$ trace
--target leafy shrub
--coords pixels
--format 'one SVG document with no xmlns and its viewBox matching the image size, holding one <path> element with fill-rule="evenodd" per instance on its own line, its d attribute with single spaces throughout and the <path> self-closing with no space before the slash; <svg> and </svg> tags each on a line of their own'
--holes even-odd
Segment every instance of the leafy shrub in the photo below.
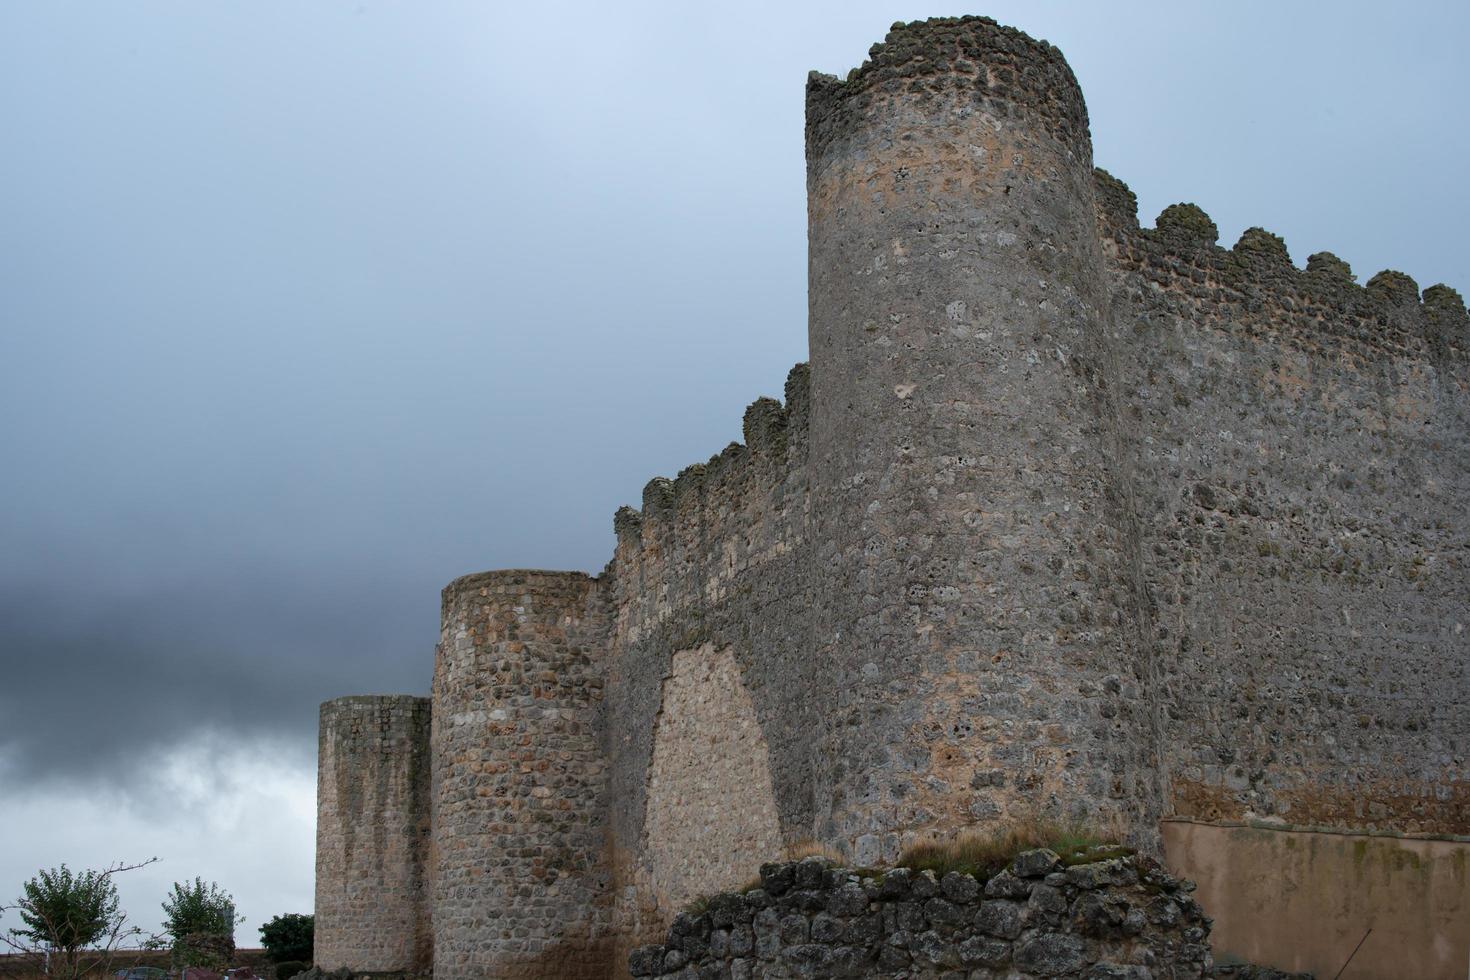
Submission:
<svg viewBox="0 0 1470 980">
<path fill-rule="evenodd" d="M 284 960 L 275 963 L 272 971 L 275 980 L 289 980 L 297 975 L 310 969 L 311 964 L 305 961 L 293 960 Z"/>
<path fill-rule="evenodd" d="M 303 960 L 309 965 L 313 958 L 314 950 L 314 915 L 288 913 L 273 917 L 259 928 L 262 945 L 271 961 L 278 964 Z"/>
<path fill-rule="evenodd" d="M 42 871 L 23 885 L 24 894 L 15 905 L 24 927 L 14 930 L 18 935 L 54 950 L 68 952 L 90 945 L 106 936 L 116 920 L 119 901 L 117 888 L 107 873 L 90 870 L 75 874 L 64 864 L 57 868 Z"/>
<path fill-rule="evenodd" d="M 199 966 L 214 969 L 226 969 L 235 951 L 234 926 L 244 920 L 236 916 L 233 897 L 213 882 L 207 885 L 197 876 L 191 884 L 174 883 L 172 894 L 163 904 L 165 930 L 172 940 L 173 962 L 176 967 Z"/>
</svg>

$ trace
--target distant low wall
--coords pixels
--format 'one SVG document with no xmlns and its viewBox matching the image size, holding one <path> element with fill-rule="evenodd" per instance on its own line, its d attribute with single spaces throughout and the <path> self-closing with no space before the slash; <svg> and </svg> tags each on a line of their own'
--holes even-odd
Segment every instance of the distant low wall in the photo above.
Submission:
<svg viewBox="0 0 1470 980">
<path fill-rule="evenodd" d="M 1218 962 L 1238 959 L 1291 971 L 1309 971 L 1320 977 L 1333 978 L 1363 940 L 1341 980 L 1462 980 L 1470 975 L 1470 841 L 1268 829 L 1256 826 L 1226 826 L 1167 820 L 1162 826 L 1167 862 L 1173 874 L 1198 882 L 1197 899 L 1214 921 L 1212 940 Z"/>
</svg>

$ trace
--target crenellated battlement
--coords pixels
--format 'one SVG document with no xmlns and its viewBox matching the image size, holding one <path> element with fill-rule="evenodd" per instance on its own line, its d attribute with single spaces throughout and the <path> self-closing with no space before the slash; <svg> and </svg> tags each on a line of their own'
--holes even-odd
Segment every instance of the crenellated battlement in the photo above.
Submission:
<svg viewBox="0 0 1470 980">
<path fill-rule="evenodd" d="M 678 535 L 691 533 L 689 522 L 708 522 L 722 512 L 741 512 L 751 506 L 771 505 L 772 494 L 789 492 L 793 484 L 800 484 L 808 420 L 809 390 L 809 368 L 803 363 L 792 367 L 785 385 L 785 403 L 769 397 L 758 398 L 746 408 L 741 424 L 745 443 L 731 443 L 704 463 L 696 463 L 682 469 L 675 478 L 654 477 L 644 486 L 640 509 L 624 506 L 614 514 L 614 529 L 619 545 L 619 553 L 627 560 L 644 548 L 659 550 Z"/>
<path fill-rule="evenodd" d="M 1069 65 L 1055 47 L 985 17 L 968 16 L 895 23 L 883 42 L 870 48 L 869 58 L 843 78 L 812 72 L 807 81 L 807 159 L 819 160 L 872 115 L 905 98 L 926 104 L 936 99 L 957 98 L 1000 121 L 1024 115 L 1027 125 L 1040 125 L 1060 142 L 1081 148 L 1088 144 L 1088 122 L 1084 100 Z"/>
<path fill-rule="evenodd" d="M 675 478 L 655 477 L 645 485 L 639 509 L 623 506 L 613 515 L 617 549 L 605 575 L 619 597 L 618 630 L 622 636 L 636 640 L 705 603 L 718 600 L 735 578 L 772 560 L 790 555 L 804 541 L 807 485 L 808 370 L 800 363 L 788 374 L 785 403 L 765 396 L 748 405 L 741 421 L 745 443 L 731 443 L 706 461 L 683 468 Z"/>
<path fill-rule="evenodd" d="M 1455 330 L 1465 310 L 1457 292 L 1441 283 L 1421 295 L 1415 280 L 1401 272 L 1386 269 L 1359 285 L 1348 264 L 1328 251 L 1312 254 L 1303 269 L 1293 263 L 1283 238 L 1259 227 L 1248 228 L 1230 250 L 1218 245 L 1218 228 L 1203 209 L 1192 203 L 1171 204 L 1160 213 L 1152 229 L 1138 226 L 1135 197 L 1124 183 L 1103 170 L 1093 172 L 1100 233 L 1121 270 L 1140 275 L 1154 287 L 1175 293 L 1197 322 L 1229 322 L 1252 330 L 1251 323 L 1269 323 L 1272 333 L 1298 331 L 1297 342 L 1311 347 L 1331 340 L 1348 344 L 1358 356 L 1391 355 L 1431 343 L 1444 353 L 1470 350 L 1470 332 Z"/>
<path fill-rule="evenodd" d="M 1142 850 L 1160 854 L 1166 822 L 1290 824 L 1377 833 L 1470 834 L 1470 740 L 1462 614 L 1470 579 L 1464 529 L 1470 526 L 1470 314 L 1459 291 L 1386 269 L 1359 283 L 1345 260 L 1317 251 L 1298 267 L 1283 237 L 1254 226 L 1225 248 L 1217 225 L 1197 203 L 1173 203 L 1144 228 L 1130 187 L 1092 164 L 1086 107 L 1073 74 L 1056 48 L 983 17 L 899 23 L 845 79 L 812 73 L 807 84 L 809 362 L 791 368 L 781 398 L 757 397 L 741 416 L 742 441 L 644 486 L 639 501 L 614 513 L 615 551 L 601 575 L 514 569 L 459 577 L 443 590 L 431 713 L 406 700 L 338 701 L 323 709 L 319 929 L 336 963 L 360 969 L 383 958 L 365 924 L 425 921 L 399 897 L 423 883 L 394 840 L 361 832 L 364 821 L 399 827 L 417 792 L 432 813 L 431 875 L 436 977 L 599 978 L 621 974 L 630 947 L 659 937 L 693 894 L 739 886 L 735 871 L 813 841 L 862 867 L 892 864 L 915 841 L 965 830 L 1104 821 Z M 418 744 L 431 715 L 429 788 L 414 766 L 394 770 L 383 746 Z M 391 899 L 383 912 L 357 884 L 374 874 Z M 920 963 L 890 943 L 895 970 Z M 352 776 L 371 769 L 377 797 Z M 400 829 L 423 835 L 422 812 Z"/>
</svg>

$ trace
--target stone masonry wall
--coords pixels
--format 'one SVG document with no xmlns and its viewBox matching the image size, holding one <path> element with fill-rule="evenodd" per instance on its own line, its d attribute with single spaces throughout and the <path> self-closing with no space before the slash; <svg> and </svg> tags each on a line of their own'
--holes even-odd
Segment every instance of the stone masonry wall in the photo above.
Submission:
<svg viewBox="0 0 1470 980">
<path fill-rule="evenodd" d="M 1029 980 L 1038 977 L 1086 977 L 1090 980 L 1180 980 L 1210 976 L 1209 921 L 1191 895 L 1193 885 L 1175 880 L 1152 862 L 1118 858 L 1065 867 L 1051 850 L 1020 854 L 1006 871 L 985 881 L 964 873 L 915 873 L 903 867 L 882 874 L 831 866 L 819 860 L 763 865 L 759 888 L 711 897 L 702 910 L 677 917 L 664 944 L 640 947 L 629 958 L 633 977 L 721 978 L 872 977 Z"/>
<path fill-rule="evenodd" d="M 399 695 L 342 697 L 323 704 L 320 711 L 315 919 L 315 961 L 326 969 L 416 974 L 427 973 L 431 964 L 429 753 L 430 701 L 426 698 Z"/>
<path fill-rule="evenodd" d="M 1147 634 L 1127 461 L 1118 456 L 1113 426 L 1118 353 L 1107 327 L 1108 285 L 1097 236 L 1086 109 L 1072 73 L 1056 49 L 984 18 L 957 18 L 898 26 L 845 81 L 815 74 L 807 85 L 807 113 L 813 498 L 813 618 L 811 655 L 828 665 L 824 685 L 833 700 L 818 768 L 818 835 L 864 863 L 894 856 L 901 835 L 1010 819 L 1127 816 L 1134 832 L 1147 837 L 1163 803 L 1157 776 L 1157 729 L 1147 694 L 1153 667 L 1135 654 Z"/>
<path fill-rule="evenodd" d="M 438 980 L 555 977 L 578 980 L 604 977 L 608 971 L 610 882 L 606 846 L 606 754 L 601 740 L 606 621 L 597 582 L 582 574 L 508 571 L 465 576 L 444 589 L 441 638 L 434 677 L 433 774 L 434 835 L 438 863 L 434 904 L 434 972 Z"/>
<path fill-rule="evenodd" d="M 648 797 L 642 850 L 652 892 L 668 908 L 681 908 L 698 896 L 741 885 L 751 866 L 744 855 L 780 855 L 783 849 L 766 742 L 732 653 L 704 647 L 677 653 L 665 682 L 648 779 Z"/>
<path fill-rule="evenodd" d="M 1386 271 L 1357 286 L 1346 265 L 1326 252 L 1309 257 L 1305 271 L 1294 267 L 1280 238 L 1251 228 L 1230 251 L 1217 246 L 1214 224 L 1192 204 L 1166 209 L 1154 229 L 1139 229 L 1128 189 L 1102 174 L 1103 230 L 1113 262 L 1116 329 L 1129 339 L 1122 418 L 1138 471 L 1148 587 L 1157 625 L 1151 654 L 1168 668 L 1161 703 L 1166 724 L 1173 813 L 1215 820 L 1263 816 L 1299 824 L 1464 834 L 1470 831 L 1470 728 L 1465 601 L 1470 585 L 1470 329 L 1460 295 L 1441 285 L 1420 293 L 1408 276 Z"/>
<path fill-rule="evenodd" d="M 680 472 L 675 480 L 654 479 L 644 491 L 642 512 L 624 508 L 616 516 L 617 551 L 603 578 L 614 614 L 607 693 L 612 858 L 617 890 L 616 923 L 621 963 L 630 945 L 658 937 L 685 901 L 682 891 L 668 892 L 659 854 L 669 844 L 651 839 L 653 825 L 700 827 L 720 818 L 706 813 L 707 796 L 679 780 L 655 779 L 654 748 L 668 685 L 676 681 L 681 704 L 730 698 L 732 686 L 749 699 L 752 715 L 739 714 L 739 724 L 753 729 L 710 731 L 711 739 L 738 739 L 729 749 L 769 775 L 775 825 L 758 831 L 762 841 L 772 829 L 783 846 L 811 838 L 811 737 L 822 703 L 807 631 L 811 571 L 807 559 L 808 484 L 807 469 L 808 368 L 797 364 L 786 381 L 784 402 L 763 397 L 746 409 L 743 443 Z M 711 857 L 714 869 L 782 856 L 732 852 Z M 686 661 L 683 672 L 675 672 L 676 653 Z"/>
</svg>

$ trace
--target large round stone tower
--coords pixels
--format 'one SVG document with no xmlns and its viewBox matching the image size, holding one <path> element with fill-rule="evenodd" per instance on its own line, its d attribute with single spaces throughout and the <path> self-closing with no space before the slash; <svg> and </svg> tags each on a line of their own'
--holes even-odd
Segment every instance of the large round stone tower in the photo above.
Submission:
<svg viewBox="0 0 1470 980">
<path fill-rule="evenodd" d="M 429 754 L 430 699 L 403 695 L 341 697 L 324 703 L 320 710 L 315 918 L 315 963 L 329 970 L 346 968 L 357 972 L 427 974 L 431 966 Z"/>
<path fill-rule="evenodd" d="M 1151 753 L 1137 741 L 1151 720 L 1127 714 L 1135 679 L 1136 581 L 1128 573 L 1136 547 L 1114 437 L 1106 283 L 1096 229 L 1090 140 L 1083 96 L 1058 50 L 981 17 L 900 24 L 845 81 L 813 73 L 807 88 L 812 501 L 815 574 L 813 652 L 833 673 L 834 706 L 816 764 L 816 834 L 867 861 L 894 858 L 903 833 L 952 828 L 1009 816 L 1096 817 L 1157 800 Z"/>
<path fill-rule="evenodd" d="M 556 977 L 577 980 L 605 977 L 611 949 L 607 931 L 611 898 L 606 850 L 605 758 L 599 737 L 604 665 L 601 607 L 596 581 L 583 574 L 512 570 L 465 576 L 445 587 L 442 600 L 442 631 L 433 684 L 432 781 L 435 850 L 434 973 L 439 980 Z"/>
</svg>

